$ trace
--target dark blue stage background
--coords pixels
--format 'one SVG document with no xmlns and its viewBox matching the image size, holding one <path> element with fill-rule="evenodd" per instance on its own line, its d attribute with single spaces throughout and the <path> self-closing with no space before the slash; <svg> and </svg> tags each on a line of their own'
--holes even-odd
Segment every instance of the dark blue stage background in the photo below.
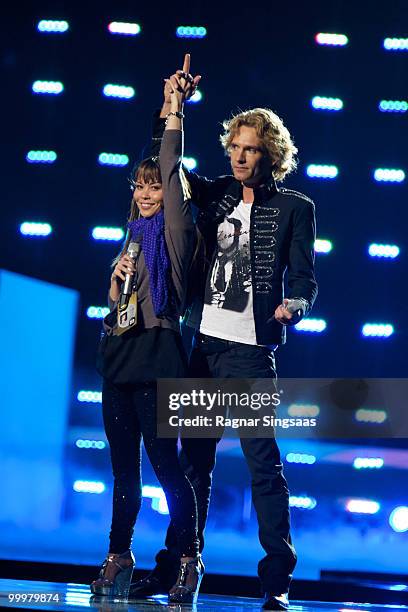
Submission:
<svg viewBox="0 0 408 612">
<path fill-rule="evenodd" d="M 2 318 L 0 463 L 4 469 L 0 485 L 0 558 L 97 565 L 106 554 L 112 491 L 109 456 L 102 425 L 99 378 L 93 367 L 112 261 L 118 250 L 130 200 L 126 177 L 149 139 L 151 111 L 161 105 L 162 79 L 180 66 L 185 51 L 192 54 L 192 72 L 202 74 L 201 101 L 186 105 L 186 155 L 200 174 L 212 176 L 228 172 L 228 163 L 218 142 L 221 121 L 233 111 L 256 106 L 269 106 L 285 119 L 299 149 L 299 169 L 285 184 L 315 199 L 318 219 L 317 270 L 320 292 L 309 322 L 289 332 L 288 344 L 277 351 L 278 371 L 282 377 L 405 377 L 407 373 L 407 197 L 408 37 L 406 0 L 385 3 L 333 1 L 247 4 L 245 11 L 234 12 L 234 3 L 140 3 L 119 1 L 94 3 L 40 2 L 25 12 L 17 2 L 2 15 L 2 222 L 0 296 Z M 368 405 L 358 414 L 372 430 L 372 441 L 281 441 L 282 456 L 291 491 L 293 535 L 299 558 L 295 578 L 317 578 L 322 569 L 408 573 L 408 449 L 407 440 L 377 440 L 376 423 L 386 419 L 386 405 L 380 410 Z M 238 442 L 226 441 L 220 445 L 205 551 L 207 571 L 254 575 L 261 554 L 247 471 Z M 144 464 L 144 505 L 136 530 L 134 548 L 139 567 L 149 567 L 162 543 L 168 519 L 165 500 L 147 460 Z M 111 22 L 139 24 L 132 35 L 115 34 L 107 28 Z M 338 38 L 316 37 L 318 33 L 340 34 Z M 314 413 L 319 406 L 296 407 Z M 177 30 L 181 26 L 195 26 L 196 30 Z M 109 83 L 126 89 L 105 88 Z"/>
</svg>

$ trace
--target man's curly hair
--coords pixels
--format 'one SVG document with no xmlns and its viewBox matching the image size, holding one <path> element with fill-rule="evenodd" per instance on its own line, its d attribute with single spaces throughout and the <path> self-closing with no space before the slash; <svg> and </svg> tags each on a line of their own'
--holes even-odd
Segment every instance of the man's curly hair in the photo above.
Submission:
<svg viewBox="0 0 408 612">
<path fill-rule="evenodd" d="M 265 151 L 269 156 L 273 164 L 272 173 L 274 177 L 277 181 L 281 181 L 291 172 L 296 169 L 297 163 L 296 155 L 298 151 L 292 140 L 291 136 L 288 130 L 284 125 L 282 119 L 271 110 L 263 108 L 254 108 L 240 113 L 223 122 L 224 133 L 220 137 L 221 144 L 228 154 L 232 140 L 238 133 L 241 126 L 253 127 L 261 141 Z"/>
</svg>

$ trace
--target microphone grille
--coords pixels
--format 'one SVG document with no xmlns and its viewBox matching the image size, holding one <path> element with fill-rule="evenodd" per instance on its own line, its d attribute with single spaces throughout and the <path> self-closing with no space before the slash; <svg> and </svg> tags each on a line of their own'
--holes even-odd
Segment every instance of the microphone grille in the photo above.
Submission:
<svg viewBox="0 0 408 612">
<path fill-rule="evenodd" d="M 127 252 L 130 256 L 130 257 L 134 258 L 139 253 L 140 249 L 140 243 L 136 242 L 130 242 Z"/>
</svg>

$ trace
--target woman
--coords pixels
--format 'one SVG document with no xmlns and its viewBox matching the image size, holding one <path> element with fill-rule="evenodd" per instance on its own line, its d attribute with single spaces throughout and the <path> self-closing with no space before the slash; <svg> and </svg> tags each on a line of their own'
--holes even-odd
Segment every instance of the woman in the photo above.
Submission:
<svg viewBox="0 0 408 612">
<path fill-rule="evenodd" d="M 126 274 L 134 274 L 137 299 L 137 325 L 119 336 L 116 328 L 108 330 L 119 344 L 131 347 L 132 360 L 118 374 L 103 378 L 103 415 L 106 434 L 110 445 L 114 482 L 113 509 L 109 552 L 102 566 L 99 578 L 91 584 L 92 594 L 127 597 L 134 564 L 134 559 L 130 547 L 135 522 L 140 509 L 142 496 L 141 473 L 141 439 L 167 499 L 171 518 L 176 528 L 181 558 L 180 572 L 176 584 L 170 589 L 169 600 L 173 603 L 192 603 L 196 601 L 204 568 L 199 553 L 196 500 L 193 488 L 179 465 L 176 439 L 158 439 L 156 435 L 156 378 L 184 376 L 186 361 L 180 337 L 179 322 L 185 299 L 186 278 L 195 247 L 196 233 L 188 201 L 183 190 L 180 171 L 182 151 L 182 112 L 184 97 L 182 83 L 178 80 L 178 86 L 167 84 L 171 91 L 171 110 L 168 116 L 158 163 L 156 158 L 144 160 L 135 171 L 134 190 L 126 244 L 118 258 L 112 275 L 109 296 L 112 311 L 120 298 L 122 285 Z M 141 249 L 136 263 L 127 253 L 130 242 L 139 242 Z M 131 373 L 132 381 L 125 382 L 120 378 L 123 372 Z"/>
</svg>

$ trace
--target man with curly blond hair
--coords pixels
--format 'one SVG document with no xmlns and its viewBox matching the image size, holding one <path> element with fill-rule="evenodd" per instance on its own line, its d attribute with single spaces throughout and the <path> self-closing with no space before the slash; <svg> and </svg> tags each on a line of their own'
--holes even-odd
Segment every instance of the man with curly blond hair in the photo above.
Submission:
<svg viewBox="0 0 408 612">
<path fill-rule="evenodd" d="M 220 139 L 231 164 L 232 176 L 222 176 L 212 180 L 187 172 L 193 200 L 198 209 L 197 223 L 204 245 L 204 256 L 198 258 L 193 272 L 194 287 L 185 322 L 196 329 L 190 364 L 190 377 L 195 378 L 276 378 L 274 351 L 286 341 L 286 326 L 294 325 L 310 312 L 317 294 L 317 286 L 314 274 L 315 215 L 313 202 L 303 194 L 276 186 L 296 167 L 297 149 L 281 118 L 267 108 L 254 108 L 240 113 L 223 122 L 224 131 Z M 241 437 L 241 446 L 251 474 L 253 503 L 258 517 L 260 542 L 266 554 L 257 567 L 264 596 L 263 609 L 288 610 L 288 592 L 297 556 L 290 537 L 289 495 L 276 438 Z M 208 513 L 212 471 L 214 467 L 217 439 L 183 439 L 180 460 L 197 496 L 200 548 L 204 546 L 203 533 Z M 145 596 L 164 591 L 172 584 L 178 556 L 174 529 L 170 523 L 165 549 L 158 553 L 154 570 L 130 589 L 133 596 Z M 153 145 L 160 142 L 165 119 L 169 112 L 169 96 L 165 86 L 164 104 L 154 123 Z M 180 76 L 194 85 L 197 80 L 179 71 L 166 82 L 180 88 Z"/>
</svg>

